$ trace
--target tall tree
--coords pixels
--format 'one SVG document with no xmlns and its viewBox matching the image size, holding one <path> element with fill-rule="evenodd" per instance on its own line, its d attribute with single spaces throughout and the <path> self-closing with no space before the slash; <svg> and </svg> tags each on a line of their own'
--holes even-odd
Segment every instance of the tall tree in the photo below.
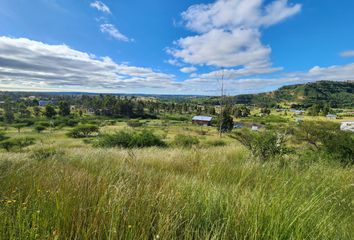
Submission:
<svg viewBox="0 0 354 240">
<path fill-rule="evenodd" d="M 45 108 L 45 110 L 44 115 L 48 118 L 52 118 L 57 114 L 53 106 L 49 105 L 48 104 Z"/>
<path fill-rule="evenodd" d="M 67 116 L 70 115 L 70 104 L 69 106 L 68 102 L 64 101 L 60 101 L 59 104 L 59 115 L 63 116 Z"/>
</svg>

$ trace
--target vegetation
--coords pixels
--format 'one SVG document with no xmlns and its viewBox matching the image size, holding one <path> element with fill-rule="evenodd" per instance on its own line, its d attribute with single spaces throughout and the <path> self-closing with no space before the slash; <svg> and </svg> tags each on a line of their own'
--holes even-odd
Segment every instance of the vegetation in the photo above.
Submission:
<svg viewBox="0 0 354 240">
<path fill-rule="evenodd" d="M 70 136 L 74 138 L 85 138 L 93 136 L 94 134 L 98 134 L 99 132 L 99 127 L 95 125 L 89 124 L 82 124 L 84 125 L 80 125 L 72 129 L 68 134 Z"/>
<path fill-rule="evenodd" d="M 321 83 L 281 88 L 281 92 L 247 96 L 242 104 L 235 104 L 228 97 L 222 106 L 212 103 L 216 98 L 184 96 L 129 96 L 0 92 L 0 239 L 215 239 L 354 239 L 354 217 L 354 133 L 341 131 L 338 124 L 342 121 L 353 121 L 353 108 L 338 108 L 331 102 L 321 101 L 323 95 L 318 94 L 318 101 L 311 102 L 315 93 L 311 88 L 316 86 L 331 99 L 335 95 L 326 93 L 326 87 L 338 88 L 337 96 L 350 94 L 350 83 Z M 191 123 L 192 116 L 197 114 L 212 116 L 211 126 L 199 126 Z M 338 119 L 326 119 L 325 115 L 332 112 L 338 115 Z M 52 105 L 39 106 L 39 99 L 46 101 Z M 304 109 L 299 113 L 290 108 Z M 223 134 L 219 133 L 221 125 Z"/>
<path fill-rule="evenodd" d="M 191 147 L 199 144 L 199 141 L 197 137 L 185 135 L 179 134 L 175 136 L 174 140 L 174 144 L 177 146 L 182 147 L 191 148 Z"/>
<path fill-rule="evenodd" d="M 120 131 L 113 134 L 105 134 L 101 136 L 95 146 L 102 147 L 112 147 L 135 148 L 140 148 L 157 146 L 158 147 L 162 147 L 166 145 L 160 137 L 154 134 L 150 131 L 145 130 L 141 132 L 125 131 Z"/>
</svg>

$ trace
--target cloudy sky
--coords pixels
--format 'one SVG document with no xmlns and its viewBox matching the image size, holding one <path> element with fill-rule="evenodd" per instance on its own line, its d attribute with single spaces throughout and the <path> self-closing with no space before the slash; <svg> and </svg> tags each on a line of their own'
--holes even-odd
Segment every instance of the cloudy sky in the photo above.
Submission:
<svg viewBox="0 0 354 240">
<path fill-rule="evenodd" d="M 354 0 L 333 1 L 315 0 L 159 0 L 79 0 L 0 0 L 0 90 L 43 91 L 77 91 L 96 92 L 217 95 L 220 88 L 219 80 L 223 72 L 228 95 L 269 91 L 284 85 L 321 80 L 332 80 L 341 81 L 354 79 Z"/>
</svg>

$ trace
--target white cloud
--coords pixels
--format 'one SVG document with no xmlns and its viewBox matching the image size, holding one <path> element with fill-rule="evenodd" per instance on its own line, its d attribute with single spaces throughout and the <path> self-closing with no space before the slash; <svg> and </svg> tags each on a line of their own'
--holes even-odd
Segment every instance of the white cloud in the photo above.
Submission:
<svg viewBox="0 0 354 240">
<path fill-rule="evenodd" d="M 176 44 L 178 48 L 169 50 L 170 54 L 179 59 L 183 59 L 184 62 L 191 64 L 210 65 L 227 67 L 238 66 L 262 66 L 269 65 L 269 60 L 268 58 L 271 51 L 270 47 L 263 46 L 260 40 L 260 34 L 258 30 L 254 29 L 236 29 L 232 31 L 226 31 L 219 29 L 214 29 L 204 34 L 183 38 L 178 40 Z"/>
<path fill-rule="evenodd" d="M 104 13 L 112 14 L 111 13 L 110 9 L 107 5 L 100 1 L 95 1 L 96 2 L 92 2 L 90 5 L 91 7 L 96 9 Z"/>
<path fill-rule="evenodd" d="M 193 5 L 186 11 L 182 13 L 182 18 L 184 19 L 186 27 L 196 32 L 204 33 L 216 28 L 221 29 L 232 30 L 236 28 L 257 28 L 261 26 L 271 26 L 301 11 L 301 4 L 290 5 L 287 0 L 276 0 L 266 5 L 264 0 L 217 0 L 216 2 L 209 4 L 201 4 Z"/>
<path fill-rule="evenodd" d="M 190 67 L 184 67 L 179 70 L 183 73 L 192 73 L 198 70 L 197 69 L 197 68 L 192 66 Z"/>
<path fill-rule="evenodd" d="M 193 5 L 186 11 L 182 13 L 182 17 L 187 28 L 199 34 L 183 38 L 176 41 L 174 48 L 169 48 L 167 52 L 177 59 L 179 59 L 189 64 L 211 65 L 221 67 L 230 67 L 241 66 L 252 67 L 271 66 L 270 58 L 271 48 L 262 44 L 261 39 L 261 30 L 262 26 L 270 26 L 280 22 L 301 11 L 301 4 L 290 5 L 287 0 L 276 0 L 268 4 L 263 0 L 218 0 L 210 4 L 201 4 Z"/>
<path fill-rule="evenodd" d="M 193 73 L 190 79 L 183 81 L 177 81 L 174 75 L 156 71 L 150 68 L 133 66 L 114 62 L 110 57 L 98 57 L 91 54 L 76 50 L 64 45 L 49 45 L 44 43 L 23 38 L 0 37 L 0 89 L 5 90 L 72 91 L 136 93 L 193 94 L 215 95 L 219 93 L 218 79 L 221 75 L 218 71 L 202 74 Z M 254 93 L 272 90 L 283 85 L 302 83 L 323 80 L 330 80 L 339 81 L 352 80 L 354 75 L 354 63 L 345 65 L 324 67 L 316 66 L 304 72 L 281 73 L 279 68 L 255 68 L 225 69 L 224 72 L 226 77 L 225 86 L 228 94 Z M 251 77 L 256 75 L 272 73 L 272 77 Z"/>
<path fill-rule="evenodd" d="M 16 39 L 7 37 L 0 37 L 0 84 L 1 88 L 17 87 L 19 89 L 75 89 L 97 91 L 101 90 L 110 91 L 141 91 L 141 89 L 148 91 L 152 89 L 161 89 L 178 85 L 173 81 L 174 77 L 173 75 L 155 71 L 149 68 L 136 67 L 123 64 L 118 64 L 108 57 L 97 57 L 91 54 L 75 50 L 65 45 L 49 45 L 44 43 L 23 38 Z"/>
<path fill-rule="evenodd" d="M 354 50 L 350 50 L 342 52 L 340 54 L 341 57 L 354 57 Z"/>
<path fill-rule="evenodd" d="M 100 29 L 102 33 L 106 33 L 110 35 L 113 38 L 120 41 L 123 41 L 128 42 L 133 40 L 131 39 L 130 39 L 119 31 L 114 25 L 107 23 L 100 25 Z"/>
</svg>

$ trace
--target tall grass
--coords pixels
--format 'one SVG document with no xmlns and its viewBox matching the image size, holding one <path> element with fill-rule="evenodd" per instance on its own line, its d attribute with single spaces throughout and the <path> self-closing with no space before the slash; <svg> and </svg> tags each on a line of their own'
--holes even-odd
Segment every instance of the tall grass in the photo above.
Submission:
<svg viewBox="0 0 354 240">
<path fill-rule="evenodd" d="M 320 161 L 310 164 L 296 159 L 283 162 L 271 161 L 263 164 L 252 160 L 243 148 L 227 146 L 204 149 L 161 149 L 153 148 L 134 150 L 123 150 L 86 148 L 66 149 L 41 155 L 41 151 L 22 153 L 0 153 L 0 239 L 354 239 L 354 169 Z"/>
</svg>

